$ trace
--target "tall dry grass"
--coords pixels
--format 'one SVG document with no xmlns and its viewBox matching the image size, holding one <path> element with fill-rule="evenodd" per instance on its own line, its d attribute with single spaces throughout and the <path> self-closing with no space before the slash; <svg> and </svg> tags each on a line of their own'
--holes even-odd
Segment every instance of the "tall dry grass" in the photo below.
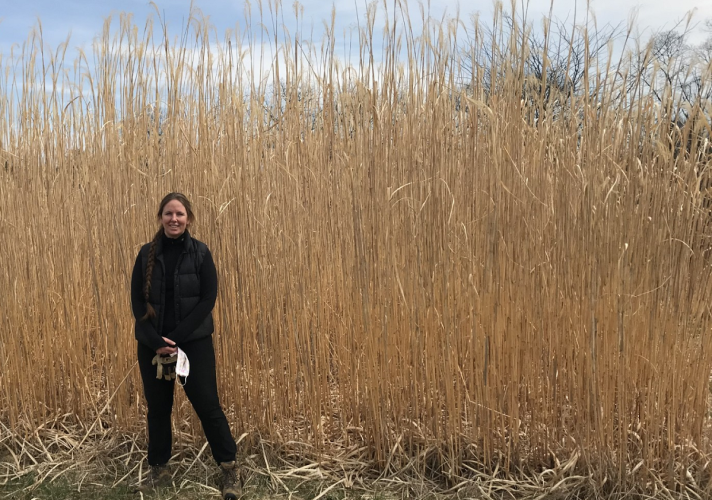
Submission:
<svg viewBox="0 0 712 500">
<path fill-rule="evenodd" d="M 193 200 L 199 220 L 194 233 L 211 247 L 221 276 L 215 340 L 219 358 L 219 385 L 234 428 L 281 444 L 300 443 L 324 460 L 341 450 L 356 450 L 386 472 L 411 467 L 455 480 L 474 468 L 524 474 L 568 461 L 564 473 L 587 470 L 602 482 L 654 484 L 650 477 L 707 488 L 709 474 L 708 381 L 711 366 L 709 230 L 697 173 L 709 165 L 709 155 L 675 151 L 672 145 L 687 132 L 669 127 L 681 103 L 672 91 L 661 105 L 627 69 L 626 58 L 586 73 L 588 94 L 571 97 L 568 111 L 546 110 L 541 95 L 522 100 L 524 47 L 502 36 L 489 38 L 473 23 L 473 45 L 507 47 L 507 57 L 486 67 L 459 50 L 464 41 L 452 24 L 433 25 L 415 34 L 404 12 L 391 13 L 381 39 L 371 9 L 355 40 L 359 57 L 352 63 L 336 57 L 333 19 L 322 42 L 268 28 L 267 56 L 260 63 L 257 27 L 215 42 L 208 25 L 194 17 L 177 42 L 149 23 L 140 27 L 123 17 L 117 30 L 107 24 L 93 51 L 69 61 L 65 46 L 50 52 L 36 33 L 14 54 L 5 54 L 0 82 L 0 224 L 3 237 L 0 282 L 0 418 L 12 428 L 27 433 L 67 415 L 86 426 L 141 430 L 144 420 L 129 301 L 130 270 L 137 251 L 156 229 L 153 213 L 165 192 L 179 189 Z M 284 14 L 265 10 L 265 27 Z"/>
</svg>

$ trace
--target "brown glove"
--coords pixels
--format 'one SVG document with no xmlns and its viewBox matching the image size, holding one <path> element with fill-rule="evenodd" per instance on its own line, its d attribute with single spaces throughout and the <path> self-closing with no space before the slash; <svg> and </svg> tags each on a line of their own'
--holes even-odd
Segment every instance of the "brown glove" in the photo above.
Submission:
<svg viewBox="0 0 712 500">
<path fill-rule="evenodd" d="M 176 377 L 175 368 L 176 370 L 177 355 L 165 356 L 158 354 L 152 359 L 152 364 L 157 366 L 157 379 L 174 380 Z"/>
</svg>

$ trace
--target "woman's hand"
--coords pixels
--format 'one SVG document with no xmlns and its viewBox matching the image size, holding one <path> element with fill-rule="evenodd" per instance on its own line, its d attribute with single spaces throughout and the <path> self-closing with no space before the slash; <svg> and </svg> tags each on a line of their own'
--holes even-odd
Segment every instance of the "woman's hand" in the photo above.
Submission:
<svg viewBox="0 0 712 500">
<path fill-rule="evenodd" d="M 177 352 L 177 348 L 175 342 L 165 337 L 162 337 L 165 342 L 170 345 L 159 348 L 156 352 L 157 354 L 162 355 L 172 356 Z"/>
</svg>

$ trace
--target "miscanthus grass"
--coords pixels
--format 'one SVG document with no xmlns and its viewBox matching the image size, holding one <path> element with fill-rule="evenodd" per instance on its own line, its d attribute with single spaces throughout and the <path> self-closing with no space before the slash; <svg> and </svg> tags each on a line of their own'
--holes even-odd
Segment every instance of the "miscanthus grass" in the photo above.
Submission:
<svg viewBox="0 0 712 500">
<path fill-rule="evenodd" d="M 3 237 L 0 282 L 0 412 L 7 478 L 57 458 L 74 456 L 101 436 L 142 432 L 145 419 L 129 302 L 130 271 L 137 251 L 157 228 L 152 215 L 165 192 L 178 189 L 193 200 L 199 220 L 193 233 L 212 248 L 221 280 L 214 335 L 222 400 L 245 454 L 270 465 L 267 447 L 297 470 L 306 459 L 348 484 L 371 473 L 396 485 L 404 477 L 421 477 L 453 492 L 521 495 L 707 494 L 709 487 L 710 268 L 708 206 L 703 188 L 709 163 L 709 102 L 686 102 L 664 81 L 653 93 L 624 54 L 619 61 L 589 61 L 582 92 L 554 91 L 525 72 L 526 46 L 519 37 L 472 22 L 465 40 L 460 19 L 414 32 L 405 8 L 387 11 L 385 30 L 376 29 L 373 6 L 352 35 L 352 57 L 338 57 L 333 18 L 326 21 L 323 41 L 274 28 L 283 16 L 303 16 L 269 3 L 261 28 L 248 25 L 219 39 L 197 14 L 175 39 L 156 24 L 136 25 L 129 16 L 106 25 L 91 52 L 69 60 L 66 44 L 49 50 L 38 32 L 3 58 L 0 88 L 0 227 Z M 176 423 L 200 437 L 199 424 L 178 390 Z M 66 441 L 45 436 L 66 429 Z M 678 122 L 681 109 L 694 119 Z M 710 86 L 709 67 L 700 83 Z"/>
</svg>

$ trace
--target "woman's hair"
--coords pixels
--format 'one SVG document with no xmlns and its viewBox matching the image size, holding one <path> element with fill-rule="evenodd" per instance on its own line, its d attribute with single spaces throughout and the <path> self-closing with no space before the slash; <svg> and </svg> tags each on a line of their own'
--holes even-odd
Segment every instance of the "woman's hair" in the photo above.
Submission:
<svg viewBox="0 0 712 500">
<path fill-rule="evenodd" d="M 157 243 L 161 239 L 163 232 L 163 227 L 161 226 L 155 235 L 151 242 L 148 255 L 148 260 L 146 268 L 146 274 L 144 278 L 144 286 L 143 291 L 147 309 L 146 313 L 140 320 L 144 320 L 155 317 L 156 313 L 149 301 L 153 269 L 155 262 L 155 254 Z M 185 207 L 188 223 L 193 223 L 195 219 L 191 204 L 185 195 L 175 192 L 171 192 L 161 200 L 157 214 L 158 221 L 161 220 L 163 211 L 166 205 L 173 200 L 177 200 Z"/>
</svg>

